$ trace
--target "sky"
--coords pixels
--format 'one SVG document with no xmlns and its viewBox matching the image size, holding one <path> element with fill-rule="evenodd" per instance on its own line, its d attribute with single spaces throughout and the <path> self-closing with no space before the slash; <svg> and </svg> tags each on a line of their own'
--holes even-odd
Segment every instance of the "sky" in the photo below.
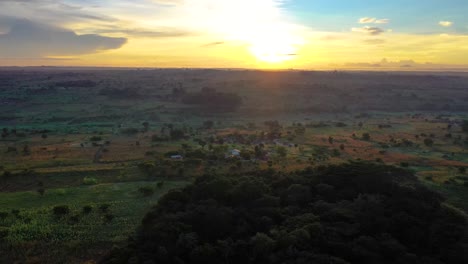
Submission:
<svg viewBox="0 0 468 264">
<path fill-rule="evenodd" d="M 468 1 L 462 0 L 243 0 L 0 0 L 0 66 L 37 66 L 41 65 L 64 66 L 160 67 L 195 68 L 222 68 L 309 69 L 332 68 L 407 69 L 437 69 L 468 68 L 468 15 Z"/>
</svg>

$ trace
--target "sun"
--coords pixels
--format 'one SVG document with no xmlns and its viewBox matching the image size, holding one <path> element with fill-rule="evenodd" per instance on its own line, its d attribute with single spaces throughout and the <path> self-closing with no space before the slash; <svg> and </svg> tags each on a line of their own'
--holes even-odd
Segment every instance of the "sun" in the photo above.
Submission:
<svg viewBox="0 0 468 264">
<path fill-rule="evenodd" d="M 273 32 L 271 30 L 267 34 L 264 30 L 258 34 L 251 34 L 250 38 L 247 42 L 249 43 L 249 51 L 258 61 L 266 63 L 275 64 L 279 64 L 284 62 L 293 60 L 297 57 L 298 53 L 298 49 L 302 44 L 301 39 L 297 37 L 297 35 L 290 31 L 280 30 Z"/>
<path fill-rule="evenodd" d="M 292 60 L 296 57 L 297 53 L 297 48 L 292 44 L 287 42 L 277 41 L 261 41 L 257 42 L 253 42 L 249 49 L 251 53 L 257 60 L 268 63 L 276 64 Z"/>
</svg>

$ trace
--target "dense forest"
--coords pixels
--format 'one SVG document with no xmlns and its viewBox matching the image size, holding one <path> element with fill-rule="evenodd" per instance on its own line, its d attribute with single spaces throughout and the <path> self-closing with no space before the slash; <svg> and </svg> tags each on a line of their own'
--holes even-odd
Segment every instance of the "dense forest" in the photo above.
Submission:
<svg viewBox="0 0 468 264">
<path fill-rule="evenodd" d="M 340 165 L 330 165 L 290 173 L 278 172 L 272 169 L 244 175 L 207 175 L 197 178 L 194 183 L 183 189 L 170 192 L 160 199 L 157 205 L 145 216 L 137 233 L 129 239 L 128 245 L 122 248 L 115 248 L 101 263 L 316 263 L 331 264 L 360 263 L 445 263 L 449 264 L 468 263 L 468 246 L 466 217 L 460 212 L 446 204 L 440 195 L 427 189 L 407 170 L 390 166 L 359 162 Z"/>
</svg>

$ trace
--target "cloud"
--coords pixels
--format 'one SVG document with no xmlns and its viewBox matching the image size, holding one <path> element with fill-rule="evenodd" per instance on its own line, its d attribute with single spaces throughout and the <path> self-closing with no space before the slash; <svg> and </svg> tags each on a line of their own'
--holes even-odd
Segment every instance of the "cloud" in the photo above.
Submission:
<svg viewBox="0 0 468 264">
<path fill-rule="evenodd" d="M 373 45 L 377 45 L 384 44 L 386 41 L 383 39 L 367 39 L 363 41 L 367 44 Z"/>
<path fill-rule="evenodd" d="M 74 32 L 69 30 L 27 20 L 11 19 L 1 19 L 2 23 L 8 22 L 10 29 L 7 33 L 0 35 L 0 57 L 28 58 L 35 57 L 64 56 L 69 56 L 94 53 L 101 51 L 119 48 L 128 41 L 124 38 L 118 38 L 106 37 L 94 34 L 78 35 Z"/>
<path fill-rule="evenodd" d="M 179 5 L 183 3 L 185 1 L 183 0 L 153 0 L 151 1 L 157 4 L 164 5 L 174 6 L 172 5 Z"/>
<path fill-rule="evenodd" d="M 353 28 L 351 29 L 353 32 L 366 33 L 364 34 L 375 35 L 379 35 L 385 32 L 386 31 L 378 27 L 364 26 L 366 27 L 358 28 Z"/>
<path fill-rule="evenodd" d="M 218 42 L 214 42 L 208 43 L 204 45 L 201 46 L 203 47 L 208 47 L 217 46 L 225 44 L 225 42 L 223 41 L 216 41 Z"/>
<path fill-rule="evenodd" d="M 358 22 L 361 24 L 388 24 L 390 21 L 390 19 L 380 19 L 368 17 L 362 17 L 364 18 L 360 18 Z"/>
<path fill-rule="evenodd" d="M 390 21 L 390 19 L 379 19 L 374 22 L 377 24 L 388 24 Z"/>
<path fill-rule="evenodd" d="M 376 18 L 364 17 L 359 19 L 359 23 L 364 24 L 370 23 L 374 23 L 376 20 Z"/>
<path fill-rule="evenodd" d="M 345 63 L 344 66 L 350 68 L 364 69 L 368 69 L 377 68 L 382 69 L 404 70 L 405 68 L 409 68 L 412 70 L 416 69 L 421 70 L 466 70 L 468 66 L 464 65 L 460 65 L 442 64 L 428 62 L 424 63 L 417 62 L 411 59 L 395 61 L 387 60 L 385 58 L 377 62 L 357 62 Z"/>
<path fill-rule="evenodd" d="M 192 32 L 176 29 L 163 29 L 162 27 L 160 31 L 154 30 L 150 30 L 138 28 L 130 28 L 130 29 L 114 26 L 110 26 L 112 27 L 107 27 L 99 29 L 95 29 L 91 28 L 87 29 L 81 29 L 80 32 L 91 32 L 94 34 L 119 34 L 124 35 L 129 37 L 150 38 L 163 38 L 180 37 L 191 36 L 195 34 Z"/>
<path fill-rule="evenodd" d="M 440 21 L 439 24 L 440 26 L 445 27 L 450 27 L 454 24 L 453 23 L 452 21 Z"/>
</svg>

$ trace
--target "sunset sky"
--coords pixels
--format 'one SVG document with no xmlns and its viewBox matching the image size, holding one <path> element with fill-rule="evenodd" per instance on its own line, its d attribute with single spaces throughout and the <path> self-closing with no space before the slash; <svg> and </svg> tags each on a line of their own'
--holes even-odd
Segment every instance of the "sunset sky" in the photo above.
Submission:
<svg viewBox="0 0 468 264">
<path fill-rule="evenodd" d="M 86 66 L 173 67 L 260 68 L 292 68 L 303 69 L 326 68 L 435 68 L 468 68 L 468 1 L 462 0 L 298 0 L 80 0 L 0 0 L 0 66 L 43 65 Z"/>
</svg>

